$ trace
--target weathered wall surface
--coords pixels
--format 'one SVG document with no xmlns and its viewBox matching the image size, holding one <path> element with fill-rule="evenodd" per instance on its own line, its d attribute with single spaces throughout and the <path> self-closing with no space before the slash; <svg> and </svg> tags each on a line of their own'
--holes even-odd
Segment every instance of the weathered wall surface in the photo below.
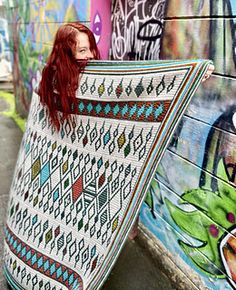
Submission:
<svg viewBox="0 0 236 290">
<path fill-rule="evenodd" d="M 0 56 L 2 56 L 8 51 L 9 41 L 9 37 L 7 23 L 7 19 L 6 21 L 5 17 L 0 17 Z"/>
<path fill-rule="evenodd" d="M 0 5 L 0 81 L 10 81 L 12 78 L 11 72 L 12 72 L 11 62 L 10 59 L 11 55 L 9 46 L 9 42 L 8 23 L 6 17 L 4 14 L 4 6 L 1 6 L 1 2 Z"/>
<path fill-rule="evenodd" d="M 199 274 L 204 285 L 212 289 L 229 289 L 236 288 L 236 240 L 233 235 L 236 231 L 236 122 L 236 53 L 235 49 L 236 39 L 236 5 L 235 1 L 174 0 L 158 1 L 126 1 L 118 0 L 114 1 L 112 17 L 113 22 L 112 39 L 112 57 L 116 59 L 168 59 L 209 58 L 213 60 L 216 68 L 213 77 L 203 84 L 196 94 L 176 131 L 171 143 L 162 160 L 150 187 L 146 201 L 141 210 L 141 221 L 165 246 L 173 254 L 173 258 L 179 267 L 185 263 L 195 272 Z"/>
<path fill-rule="evenodd" d="M 50 50 L 53 36 L 57 28 L 61 23 L 77 19 L 89 25 L 94 32 L 104 58 L 108 57 L 109 47 L 111 59 L 156 59 L 209 58 L 213 60 L 216 68 L 213 77 L 203 84 L 196 93 L 173 137 L 169 146 L 164 155 L 149 189 L 146 201 L 141 209 L 140 220 L 173 255 L 173 261 L 180 267 L 185 264 L 201 278 L 203 284 L 210 289 L 236 289 L 236 130 L 236 32 L 236 4 L 234 0 L 113 0 L 111 12 L 109 1 L 54 1 L 50 0 L 40 1 L 15 1 L 8 10 L 13 33 L 15 91 L 19 112 L 26 112 L 33 86 L 37 79 L 37 74 Z M 112 12 L 112 33 L 108 29 L 111 14 Z M 111 45 L 108 45 L 108 38 L 111 33 Z"/>
<path fill-rule="evenodd" d="M 110 42 L 110 28 L 111 30 L 110 19 L 111 10 L 110 0 L 103 1 L 103 6 L 99 1 L 91 0 L 87 1 L 65 0 L 13 0 L 11 1 L 6 1 L 8 16 L 12 42 L 11 46 L 14 58 L 13 65 L 14 88 L 16 99 L 16 103 L 17 111 L 23 116 L 27 115 L 29 105 L 34 84 L 38 81 L 39 72 L 45 63 L 52 46 L 53 39 L 58 27 L 64 23 L 78 20 L 92 29 L 95 34 L 98 46 L 101 50 L 103 59 L 108 57 Z"/>
</svg>

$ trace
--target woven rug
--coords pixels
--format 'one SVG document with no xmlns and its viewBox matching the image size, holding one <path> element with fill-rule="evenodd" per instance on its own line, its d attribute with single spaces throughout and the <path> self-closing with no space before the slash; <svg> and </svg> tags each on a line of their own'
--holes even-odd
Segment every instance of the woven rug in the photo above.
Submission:
<svg viewBox="0 0 236 290">
<path fill-rule="evenodd" d="M 8 281 L 13 289 L 75 290 L 90 289 L 100 289 L 115 262 L 138 212 L 158 163 L 176 125 L 205 73 L 210 62 L 205 60 L 188 60 L 183 61 L 92 62 L 87 66 L 80 83 L 76 101 L 71 106 L 71 122 L 65 121 L 59 133 L 54 130 L 47 116 L 45 108 L 40 104 L 37 94 L 33 95 L 26 131 L 23 138 L 17 162 L 9 198 L 7 222 L 5 230 L 4 269 Z"/>
</svg>

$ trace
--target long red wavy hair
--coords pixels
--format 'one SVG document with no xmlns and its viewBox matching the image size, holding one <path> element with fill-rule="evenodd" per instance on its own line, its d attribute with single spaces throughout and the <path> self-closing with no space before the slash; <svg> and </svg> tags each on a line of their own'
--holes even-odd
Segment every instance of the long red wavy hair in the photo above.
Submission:
<svg viewBox="0 0 236 290">
<path fill-rule="evenodd" d="M 61 125 L 58 111 L 59 109 L 62 115 L 62 120 L 71 118 L 69 117 L 71 98 L 76 98 L 76 91 L 79 85 L 80 76 L 83 72 L 88 60 L 83 60 L 79 61 L 75 59 L 74 54 L 77 45 L 76 40 L 79 31 L 87 34 L 89 40 L 91 53 L 93 54 L 93 59 L 100 59 L 100 55 L 93 33 L 84 25 L 78 22 L 74 22 L 63 25 L 59 28 L 56 34 L 52 50 L 47 62 L 47 63 L 42 72 L 42 78 L 40 83 L 38 92 L 41 102 L 46 105 L 53 125 L 59 130 Z"/>
</svg>

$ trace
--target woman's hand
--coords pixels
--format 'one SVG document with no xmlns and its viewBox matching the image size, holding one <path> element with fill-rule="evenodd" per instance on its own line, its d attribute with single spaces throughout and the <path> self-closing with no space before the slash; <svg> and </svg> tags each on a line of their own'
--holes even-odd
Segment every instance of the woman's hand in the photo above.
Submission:
<svg viewBox="0 0 236 290">
<path fill-rule="evenodd" d="M 206 81 L 211 75 L 215 68 L 214 65 L 210 64 L 206 73 L 203 79 L 202 78 L 202 82 Z"/>
</svg>

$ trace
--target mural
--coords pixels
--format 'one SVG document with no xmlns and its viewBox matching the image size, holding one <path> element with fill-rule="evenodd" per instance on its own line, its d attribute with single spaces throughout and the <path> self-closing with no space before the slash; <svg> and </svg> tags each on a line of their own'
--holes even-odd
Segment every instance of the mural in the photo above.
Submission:
<svg viewBox="0 0 236 290">
<path fill-rule="evenodd" d="M 235 75 L 236 62 L 235 53 L 236 55 L 235 47 L 236 43 L 235 34 L 236 27 L 235 16 L 235 3 L 231 0 L 221 0 L 216 2 L 212 0 L 208 1 L 190 1 L 188 5 L 184 6 L 182 0 L 173 1 L 171 0 L 167 2 L 167 12 L 165 24 L 165 33 L 163 38 L 161 56 L 159 57 L 168 59 L 171 58 L 175 59 L 182 58 L 186 58 L 207 57 L 214 60 L 217 72 L 223 75 Z M 176 7 L 179 7 L 178 11 L 176 11 Z M 210 21 L 206 18 L 210 16 Z"/>
<path fill-rule="evenodd" d="M 111 30 L 111 1 L 97 0 L 90 0 L 91 2 L 91 23 L 90 27 L 94 34 L 101 56 L 102 59 L 108 59 L 109 57 L 110 42 Z"/>
<path fill-rule="evenodd" d="M 185 191 L 181 196 L 181 203 L 187 203 L 194 206 L 195 210 L 189 212 L 169 202 L 168 199 L 165 200 L 171 215 L 177 225 L 188 235 L 197 240 L 199 245 L 195 246 L 180 240 L 178 241 L 181 247 L 192 260 L 196 266 L 208 275 L 220 278 L 227 277 L 224 268 L 234 282 L 236 281 L 235 264 L 235 246 L 236 240 L 232 232 L 235 232 L 236 224 L 235 216 L 236 212 L 235 209 L 236 194 L 235 190 L 236 180 L 236 128 L 233 119 L 236 115 L 236 106 L 232 106 L 216 120 L 209 132 L 205 145 L 205 152 L 199 182 L 199 187 Z M 203 254 L 207 259 L 203 261 Z M 228 236 L 227 240 L 224 236 Z M 213 263 L 215 267 L 211 267 Z"/>
<path fill-rule="evenodd" d="M 7 20 L 3 18 L 0 18 L 0 55 L 7 54 L 9 51 L 9 36 L 7 24 Z"/>
<path fill-rule="evenodd" d="M 162 33 L 165 2 L 165 0 L 160 0 L 156 1 L 150 0 L 128 0 L 130 1 L 122 0 L 113 1 L 112 14 L 112 25 L 111 48 L 111 59 L 128 60 L 138 60 L 159 59 L 160 47 L 160 40 Z"/>
<path fill-rule="evenodd" d="M 57 29 L 62 23 L 79 20 L 86 25 L 91 27 L 97 37 L 98 45 L 101 50 L 102 58 L 108 59 L 109 43 L 108 39 L 110 34 L 109 16 L 111 12 L 110 7 L 110 0 L 107 0 L 102 6 L 96 1 L 92 0 L 88 1 L 78 1 L 72 0 L 68 1 L 50 0 L 39 1 L 23 0 L 14 0 L 10 6 L 10 1 L 6 1 L 9 21 L 11 27 L 12 37 L 11 49 L 13 52 L 13 64 L 14 90 L 16 98 L 16 105 L 18 113 L 23 116 L 27 115 L 33 89 L 33 86 L 38 83 L 41 70 L 45 63 L 51 48 L 53 38 Z M 101 17 L 101 7 L 106 11 L 106 18 Z M 101 37 L 98 39 L 98 34 Z"/>
<path fill-rule="evenodd" d="M 210 58 L 214 61 L 216 69 L 213 77 L 198 90 L 174 136 L 172 141 L 160 164 L 149 190 L 146 202 L 141 211 L 141 220 L 173 254 L 178 253 L 182 260 L 200 275 L 202 282 L 211 289 L 236 289 L 236 237 L 236 208 L 235 204 L 236 194 L 236 100 L 235 93 L 236 88 L 235 75 L 235 4 L 231 1 L 189 1 L 188 5 L 180 1 L 166 1 L 166 11 L 162 37 L 160 57 L 165 59 L 192 58 Z"/>
<path fill-rule="evenodd" d="M 236 196 L 235 184 L 236 168 L 236 122 L 235 91 L 236 87 L 235 78 L 235 12 L 236 4 L 231 1 L 187 1 L 178 0 L 154 1 L 126 1 L 116 0 L 113 4 L 112 25 L 113 23 L 111 51 L 113 59 L 159 59 L 198 58 L 209 58 L 213 60 L 216 68 L 213 78 L 201 86 L 176 131 L 173 138 L 151 183 L 147 196 L 146 201 L 141 210 L 140 217 L 141 221 L 169 250 L 174 256 L 179 255 L 183 262 L 187 264 L 200 275 L 202 282 L 211 289 L 230 289 L 235 288 L 236 274 L 235 268 L 236 262 L 235 218 L 236 212 L 235 200 Z"/>
<path fill-rule="evenodd" d="M 6 19 L 4 18 L 0 18 L 0 81 L 11 81 L 12 79 L 12 71 L 10 59 L 11 59 L 11 55 L 9 45 L 9 41 L 8 24 Z"/>
</svg>

